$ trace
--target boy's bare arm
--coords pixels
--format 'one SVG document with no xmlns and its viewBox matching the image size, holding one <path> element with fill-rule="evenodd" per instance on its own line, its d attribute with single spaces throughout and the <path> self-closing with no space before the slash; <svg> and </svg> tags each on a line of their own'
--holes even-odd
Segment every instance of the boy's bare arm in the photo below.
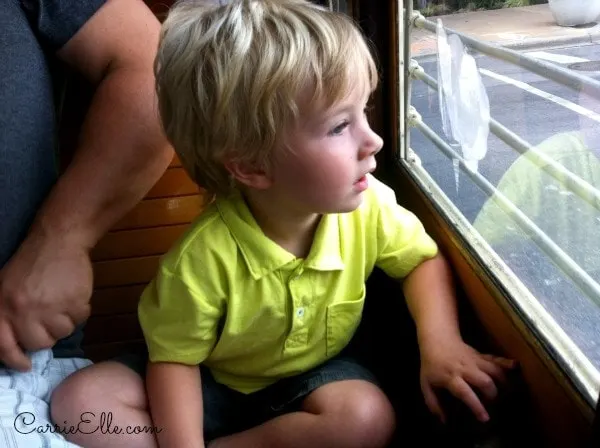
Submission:
<svg viewBox="0 0 600 448">
<path fill-rule="evenodd" d="M 449 267 L 443 257 L 438 254 L 435 258 L 428 260 L 413 270 L 409 276 L 405 279 L 403 287 L 408 304 L 410 312 L 417 326 L 419 343 L 442 337 L 460 338 L 460 332 L 452 277 Z"/>
<path fill-rule="evenodd" d="M 464 402 L 482 422 L 490 418 L 473 387 L 480 391 L 486 398 L 493 399 L 497 393 L 495 381 L 504 381 L 503 368 L 512 368 L 514 363 L 509 360 L 488 355 L 482 355 L 464 342 L 460 334 L 452 274 L 448 264 L 442 255 L 438 253 L 436 257 L 421 264 L 406 277 L 403 287 L 408 306 L 417 328 L 418 341 L 421 354 L 421 384 L 425 400 L 430 410 L 444 420 L 444 415 L 433 388 L 443 387 Z"/>
<path fill-rule="evenodd" d="M 190 366 L 173 363 L 149 363 L 146 378 L 146 382 L 150 411 L 153 422 L 158 431 L 157 437 L 158 447 L 199 448 L 204 448 L 203 427 L 203 405 L 200 372 L 198 366 Z"/>
</svg>

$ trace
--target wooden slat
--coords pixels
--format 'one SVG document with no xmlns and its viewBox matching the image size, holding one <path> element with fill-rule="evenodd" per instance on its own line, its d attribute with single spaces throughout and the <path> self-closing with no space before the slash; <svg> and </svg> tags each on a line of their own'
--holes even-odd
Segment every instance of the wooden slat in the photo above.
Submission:
<svg viewBox="0 0 600 448">
<path fill-rule="evenodd" d="M 193 195 L 163 199 L 151 199 L 142 201 L 119 222 L 114 226 L 112 230 L 120 230 L 142 228 L 179 224 L 186 224 L 190 222 L 198 216 L 202 210 L 204 205 L 204 198 L 200 195 Z"/>
<path fill-rule="evenodd" d="M 155 275 L 159 262 L 160 256 L 145 257 L 96 262 L 93 264 L 94 276 L 94 288 L 122 286 L 149 282 Z"/>
<path fill-rule="evenodd" d="M 180 167 L 167 169 L 161 178 L 148 193 L 146 196 L 147 199 L 162 198 L 166 197 L 199 194 L 200 190 L 187 174 L 184 169 Z"/>
<path fill-rule="evenodd" d="M 138 319 L 137 314 L 130 314 L 105 316 L 93 316 L 88 319 L 85 327 L 83 345 L 100 344 L 122 342 L 143 339 L 143 334 Z"/>
<path fill-rule="evenodd" d="M 101 240 L 93 250 L 91 255 L 93 260 L 97 261 L 164 254 L 174 243 L 184 231 L 188 228 L 188 224 L 182 224 L 180 225 L 110 232 Z"/>
<path fill-rule="evenodd" d="M 92 312 L 92 316 L 119 314 L 136 313 L 139 299 L 147 283 L 142 284 L 97 289 L 93 292 L 91 300 Z"/>
</svg>

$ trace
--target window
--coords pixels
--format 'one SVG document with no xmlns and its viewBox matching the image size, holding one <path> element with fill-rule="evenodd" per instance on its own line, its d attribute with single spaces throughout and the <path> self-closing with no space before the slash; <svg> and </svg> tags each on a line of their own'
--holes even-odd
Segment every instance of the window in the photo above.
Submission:
<svg viewBox="0 0 600 448">
<path fill-rule="evenodd" d="M 400 103 L 403 142 L 400 161 L 455 225 L 492 274 L 510 293 L 511 299 L 540 339 L 544 342 L 590 404 L 596 404 L 600 388 L 600 83 L 595 77 L 599 72 L 593 61 L 600 58 L 600 46 L 594 45 L 517 52 L 485 44 L 467 36 L 455 34 L 420 16 L 412 16 L 412 3 L 399 1 L 399 11 L 404 7 L 415 26 L 428 31 L 437 43 L 437 53 L 407 61 L 403 66 L 412 79 L 400 77 L 404 91 Z M 409 36 L 401 34 L 399 48 L 408 53 Z"/>
</svg>

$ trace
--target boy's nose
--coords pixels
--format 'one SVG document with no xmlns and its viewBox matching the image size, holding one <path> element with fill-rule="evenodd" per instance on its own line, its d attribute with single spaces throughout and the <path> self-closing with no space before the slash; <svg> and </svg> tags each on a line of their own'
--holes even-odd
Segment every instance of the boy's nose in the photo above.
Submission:
<svg viewBox="0 0 600 448">
<path fill-rule="evenodd" d="M 369 134 L 366 139 L 365 139 L 361 148 L 360 153 L 361 158 L 369 157 L 373 156 L 379 152 L 382 148 L 383 144 L 383 139 L 377 134 L 371 130 L 370 130 Z"/>
</svg>

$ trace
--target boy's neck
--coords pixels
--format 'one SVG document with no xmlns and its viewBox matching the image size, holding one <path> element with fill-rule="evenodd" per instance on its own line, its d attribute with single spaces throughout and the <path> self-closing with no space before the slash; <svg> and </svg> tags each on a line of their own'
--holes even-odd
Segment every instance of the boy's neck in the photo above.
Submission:
<svg viewBox="0 0 600 448">
<path fill-rule="evenodd" d="M 309 254 L 317 227 L 320 221 L 321 215 L 314 213 L 307 213 L 300 210 L 294 210 L 264 195 L 259 191 L 245 191 L 243 195 L 254 218 L 265 235 L 287 251 L 299 258 L 306 258 Z"/>
</svg>

